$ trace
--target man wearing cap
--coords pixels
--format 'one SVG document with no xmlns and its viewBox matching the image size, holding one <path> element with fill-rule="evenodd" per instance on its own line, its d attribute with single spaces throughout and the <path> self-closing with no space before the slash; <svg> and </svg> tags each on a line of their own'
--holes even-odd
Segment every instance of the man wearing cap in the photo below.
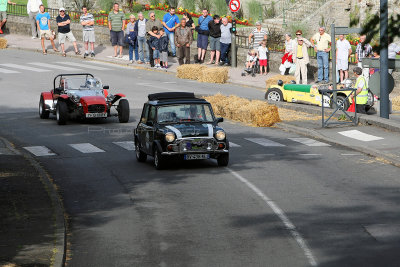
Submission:
<svg viewBox="0 0 400 267">
<path fill-rule="evenodd" d="M 58 31 L 59 43 L 61 47 L 62 53 L 62 54 L 65 58 L 66 54 L 65 49 L 65 40 L 68 39 L 71 43 L 72 41 L 75 51 L 76 56 L 81 54 L 77 46 L 76 40 L 70 29 L 70 16 L 67 14 L 65 14 L 65 8 L 61 7 L 59 10 L 59 14 L 56 19 L 56 20 L 58 27 Z"/>
<path fill-rule="evenodd" d="M 357 97 L 356 98 L 356 111 L 359 113 L 366 114 L 366 110 L 365 107 L 368 101 L 368 94 L 367 83 L 366 79 L 362 74 L 363 70 L 359 67 L 355 67 L 353 70 L 354 73 L 357 78 L 355 85 L 355 89 L 356 87 L 357 89 L 355 93 Z M 352 95 L 351 97 L 354 102 L 354 96 Z"/>
<path fill-rule="evenodd" d="M 297 85 L 298 84 L 300 84 L 300 74 L 301 76 L 302 84 L 307 84 L 307 65 L 309 62 L 309 58 L 307 46 L 304 42 L 304 40 L 302 37 L 298 37 L 296 45 L 294 45 L 293 54 L 293 61 L 296 66 L 295 75 Z"/>
<path fill-rule="evenodd" d="M 329 83 L 329 53 L 331 49 L 330 44 L 331 40 L 331 36 L 329 34 L 325 33 L 325 27 L 320 27 L 319 32 L 314 35 L 311 40 L 312 45 L 313 45 L 315 50 L 317 53 L 318 75 L 318 79 L 316 83 L 324 81 Z"/>
<path fill-rule="evenodd" d="M 254 37 L 253 48 L 256 49 L 260 46 L 262 41 L 267 41 L 267 32 L 262 29 L 261 27 L 261 23 L 262 22 L 258 21 L 256 23 L 256 29 L 255 29 L 250 33 L 249 38 L 249 42 L 251 45 L 252 41 L 253 36 Z"/>
</svg>

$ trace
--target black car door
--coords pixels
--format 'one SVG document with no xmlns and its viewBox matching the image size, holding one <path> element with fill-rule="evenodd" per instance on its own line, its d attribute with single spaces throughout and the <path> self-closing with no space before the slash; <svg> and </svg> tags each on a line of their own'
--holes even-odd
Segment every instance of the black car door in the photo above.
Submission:
<svg viewBox="0 0 400 267">
<path fill-rule="evenodd" d="M 146 145 L 147 153 L 152 154 L 153 150 L 153 145 L 155 132 L 156 124 L 156 112 L 157 110 L 155 106 L 150 106 L 149 108 L 149 112 L 147 122 L 145 127 L 146 135 L 145 133 Z"/>
<path fill-rule="evenodd" d="M 141 118 L 139 123 L 137 127 L 137 134 L 139 145 L 143 152 L 146 152 L 145 135 L 144 133 L 145 131 L 147 120 L 148 119 L 149 105 L 147 104 L 145 104 L 143 108 Z"/>
</svg>

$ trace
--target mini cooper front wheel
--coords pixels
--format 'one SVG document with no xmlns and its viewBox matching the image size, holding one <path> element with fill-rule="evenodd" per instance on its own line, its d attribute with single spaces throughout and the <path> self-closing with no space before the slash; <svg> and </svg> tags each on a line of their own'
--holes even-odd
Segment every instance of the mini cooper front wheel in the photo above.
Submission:
<svg viewBox="0 0 400 267">
<path fill-rule="evenodd" d="M 60 125 L 65 125 L 67 121 L 68 117 L 68 111 L 67 104 L 63 101 L 58 101 L 56 109 L 56 113 L 57 123 Z"/>
<path fill-rule="evenodd" d="M 41 119 L 48 119 L 49 117 L 50 112 L 45 110 L 45 105 L 44 101 L 43 96 L 40 97 L 39 108 L 39 114 Z"/>
<path fill-rule="evenodd" d="M 165 164 L 166 160 L 163 156 L 162 158 L 161 152 L 157 149 L 155 149 L 154 154 L 154 165 L 157 170 L 160 170 L 165 168 Z"/>
<path fill-rule="evenodd" d="M 119 122 L 122 123 L 127 123 L 129 120 L 130 113 L 129 104 L 128 100 L 124 99 L 121 99 L 118 104 L 118 107 L 117 107 Z"/>
<path fill-rule="evenodd" d="M 223 167 L 228 165 L 229 161 L 229 154 L 221 154 L 217 159 L 218 166 Z"/>
<path fill-rule="evenodd" d="M 138 142 L 136 139 L 135 144 L 135 149 L 137 161 L 141 162 L 145 162 L 147 159 L 147 155 L 143 152 L 140 150 L 140 147 Z"/>
<path fill-rule="evenodd" d="M 269 88 L 266 93 L 265 95 L 265 99 L 272 101 L 278 101 L 276 102 L 283 101 L 283 96 L 282 91 L 277 88 Z"/>
</svg>

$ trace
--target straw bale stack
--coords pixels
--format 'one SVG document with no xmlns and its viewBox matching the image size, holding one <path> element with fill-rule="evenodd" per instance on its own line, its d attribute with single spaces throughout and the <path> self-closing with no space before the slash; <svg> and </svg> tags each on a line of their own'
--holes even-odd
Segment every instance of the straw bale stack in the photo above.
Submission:
<svg viewBox="0 0 400 267">
<path fill-rule="evenodd" d="M 226 67 L 210 67 L 212 68 L 207 68 L 202 70 L 202 71 L 198 77 L 199 82 L 218 83 L 225 83 L 228 79 L 228 68 Z"/>
<path fill-rule="evenodd" d="M 183 79 L 188 79 L 197 80 L 202 71 L 208 67 L 202 65 L 196 64 L 186 64 L 179 66 L 177 69 L 177 77 Z"/>
<path fill-rule="evenodd" d="M 271 85 L 277 84 L 278 79 L 279 80 L 282 80 L 284 84 L 289 83 L 293 80 L 296 80 L 294 76 L 288 75 L 275 75 L 270 78 L 266 80 L 266 87 L 267 91 L 269 89 Z"/>
<path fill-rule="evenodd" d="M 7 46 L 7 40 L 4 38 L 0 38 L 0 49 L 5 49 Z"/>
<path fill-rule="evenodd" d="M 395 97 L 392 100 L 392 110 L 395 111 L 400 111 L 400 95 Z"/>
<path fill-rule="evenodd" d="M 276 106 L 268 104 L 264 101 L 258 100 L 249 100 L 232 95 L 230 96 L 225 96 L 221 94 L 215 94 L 217 95 L 204 97 L 208 101 L 212 104 L 215 113 L 219 116 L 225 117 L 229 119 L 246 123 L 259 127 L 270 127 L 275 123 L 280 121 L 278 110 Z"/>
</svg>

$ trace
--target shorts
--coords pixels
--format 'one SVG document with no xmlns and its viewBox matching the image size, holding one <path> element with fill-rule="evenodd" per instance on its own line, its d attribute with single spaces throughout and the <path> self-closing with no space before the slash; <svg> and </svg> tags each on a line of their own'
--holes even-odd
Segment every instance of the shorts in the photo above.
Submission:
<svg viewBox="0 0 400 267">
<path fill-rule="evenodd" d="M 265 59 L 260 59 L 259 62 L 260 66 L 267 66 L 267 61 L 269 60 Z"/>
<path fill-rule="evenodd" d="M 120 46 L 124 46 L 124 32 L 122 31 L 112 31 L 111 29 L 110 34 L 110 40 L 113 46 L 119 45 Z"/>
<path fill-rule="evenodd" d="M 153 59 L 159 59 L 160 57 L 160 51 L 156 49 L 154 50 L 153 51 Z"/>
<path fill-rule="evenodd" d="M 168 61 L 168 52 L 164 52 L 164 51 L 160 53 L 160 61 L 165 62 L 167 63 Z"/>
<path fill-rule="evenodd" d="M 215 51 L 213 50 L 220 51 L 220 37 L 216 38 L 215 38 L 211 36 L 210 37 L 210 50 Z"/>
<path fill-rule="evenodd" d="M 206 51 L 208 44 L 208 35 L 198 34 L 197 41 L 197 47 L 203 49 L 205 49 Z"/>
<path fill-rule="evenodd" d="M 85 31 L 84 29 L 83 34 L 83 42 L 87 42 L 94 43 L 95 41 L 95 34 L 93 30 L 89 31 Z"/>
<path fill-rule="evenodd" d="M 74 36 L 71 31 L 67 33 L 60 33 L 60 32 L 58 33 L 59 37 L 58 35 L 59 40 L 59 44 L 64 44 L 66 39 L 67 39 L 71 42 L 75 42 L 76 40 Z"/>
<path fill-rule="evenodd" d="M 339 70 L 348 70 L 348 60 L 338 59 L 337 58 L 337 63 L 336 68 Z"/>
<path fill-rule="evenodd" d="M 49 30 L 40 30 L 40 38 L 42 38 L 49 39 L 52 35 L 51 31 Z"/>
<path fill-rule="evenodd" d="M 6 20 L 7 18 L 7 12 L 5 11 L 0 11 L 0 21 Z"/>
</svg>

